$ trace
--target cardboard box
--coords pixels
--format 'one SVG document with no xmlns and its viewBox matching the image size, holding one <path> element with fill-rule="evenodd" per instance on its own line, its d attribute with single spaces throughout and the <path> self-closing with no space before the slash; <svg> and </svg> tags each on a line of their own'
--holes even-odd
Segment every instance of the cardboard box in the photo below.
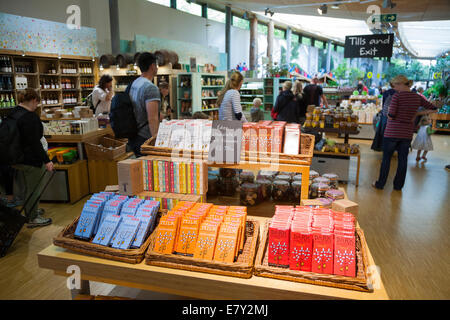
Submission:
<svg viewBox="0 0 450 320">
<path fill-rule="evenodd" d="M 139 160 L 133 159 L 128 159 L 123 161 L 118 162 L 117 166 L 118 168 L 118 172 L 119 190 L 120 194 L 125 195 L 133 196 L 138 194 L 144 191 L 143 178 L 143 162 Z"/>
<path fill-rule="evenodd" d="M 332 204 L 332 209 L 333 211 L 342 212 L 346 212 L 351 213 L 356 217 L 358 216 L 359 210 L 359 205 L 356 203 L 346 199 L 343 199 L 335 201 Z"/>
<path fill-rule="evenodd" d="M 314 199 L 302 199 L 301 202 L 301 206 L 314 206 L 323 207 L 323 203 L 321 201 Z"/>
</svg>

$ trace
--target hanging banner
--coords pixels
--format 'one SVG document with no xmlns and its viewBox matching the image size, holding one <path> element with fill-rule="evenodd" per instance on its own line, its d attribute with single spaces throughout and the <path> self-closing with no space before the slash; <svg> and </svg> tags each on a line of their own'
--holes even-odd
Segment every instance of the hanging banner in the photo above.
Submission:
<svg viewBox="0 0 450 320">
<path fill-rule="evenodd" d="M 392 57 L 394 38 L 394 34 L 375 34 L 371 35 L 366 35 L 346 36 L 345 44 L 344 57 L 347 58 L 364 58 L 385 57 L 389 58 Z"/>
</svg>

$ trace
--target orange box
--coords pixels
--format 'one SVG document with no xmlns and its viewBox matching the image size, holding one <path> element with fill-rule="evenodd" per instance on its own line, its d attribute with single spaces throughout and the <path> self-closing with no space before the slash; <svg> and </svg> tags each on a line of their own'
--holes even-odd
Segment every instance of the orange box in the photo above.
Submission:
<svg viewBox="0 0 450 320">
<path fill-rule="evenodd" d="M 183 218 L 177 239 L 177 244 L 175 248 L 175 252 L 181 254 L 189 256 L 193 256 L 198 235 L 200 223 L 200 220 L 196 219 L 189 219 Z"/>
<path fill-rule="evenodd" d="M 199 259 L 209 260 L 213 260 L 216 243 L 219 228 L 219 224 L 211 224 L 203 223 L 200 229 L 199 235 L 197 239 L 196 246 L 194 254 L 194 258 Z"/>
<path fill-rule="evenodd" d="M 237 228 L 232 227 L 228 227 L 225 225 L 221 225 L 220 232 L 217 241 L 214 256 L 214 261 L 223 262 L 234 263 L 237 241 Z"/>
<path fill-rule="evenodd" d="M 154 251 L 163 254 L 173 254 L 177 231 L 177 223 L 178 219 L 166 220 L 161 218 L 158 228 L 158 235 L 157 233 L 154 249 Z"/>
</svg>

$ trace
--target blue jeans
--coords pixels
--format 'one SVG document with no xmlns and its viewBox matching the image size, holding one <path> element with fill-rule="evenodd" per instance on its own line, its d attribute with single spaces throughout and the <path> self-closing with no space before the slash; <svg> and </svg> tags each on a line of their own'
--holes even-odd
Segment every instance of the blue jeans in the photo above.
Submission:
<svg viewBox="0 0 450 320">
<path fill-rule="evenodd" d="M 391 159 L 394 152 L 397 151 L 398 153 L 398 165 L 396 175 L 394 179 L 394 190 L 400 190 L 403 188 L 406 176 L 407 168 L 407 159 L 411 142 L 411 139 L 392 138 L 388 138 L 384 137 L 383 144 L 383 157 L 378 180 L 375 185 L 378 189 L 383 189 L 386 183 L 389 174 L 390 166 Z"/>
<path fill-rule="evenodd" d="M 143 143 L 147 141 L 147 138 L 141 137 L 139 135 L 132 139 L 129 139 L 128 144 L 129 149 L 135 154 L 136 158 L 142 157 L 143 155 L 141 152 L 141 147 Z"/>
</svg>

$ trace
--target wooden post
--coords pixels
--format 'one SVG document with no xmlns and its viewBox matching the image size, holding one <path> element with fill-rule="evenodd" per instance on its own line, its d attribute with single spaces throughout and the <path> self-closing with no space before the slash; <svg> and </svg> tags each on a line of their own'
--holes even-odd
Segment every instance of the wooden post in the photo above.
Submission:
<svg viewBox="0 0 450 320">
<path fill-rule="evenodd" d="M 257 36 L 257 27 L 258 21 L 256 17 L 257 16 L 253 16 L 250 21 L 250 50 L 249 57 L 250 61 L 249 64 L 250 70 L 256 70 L 257 68 L 258 45 Z"/>
<path fill-rule="evenodd" d="M 273 49 L 274 31 L 274 24 L 273 20 L 270 20 L 268 24 L 267 44 L 267 57 L 269 61 L 269 65 L 272 66 L 273 62 Z"/>
</svg>

